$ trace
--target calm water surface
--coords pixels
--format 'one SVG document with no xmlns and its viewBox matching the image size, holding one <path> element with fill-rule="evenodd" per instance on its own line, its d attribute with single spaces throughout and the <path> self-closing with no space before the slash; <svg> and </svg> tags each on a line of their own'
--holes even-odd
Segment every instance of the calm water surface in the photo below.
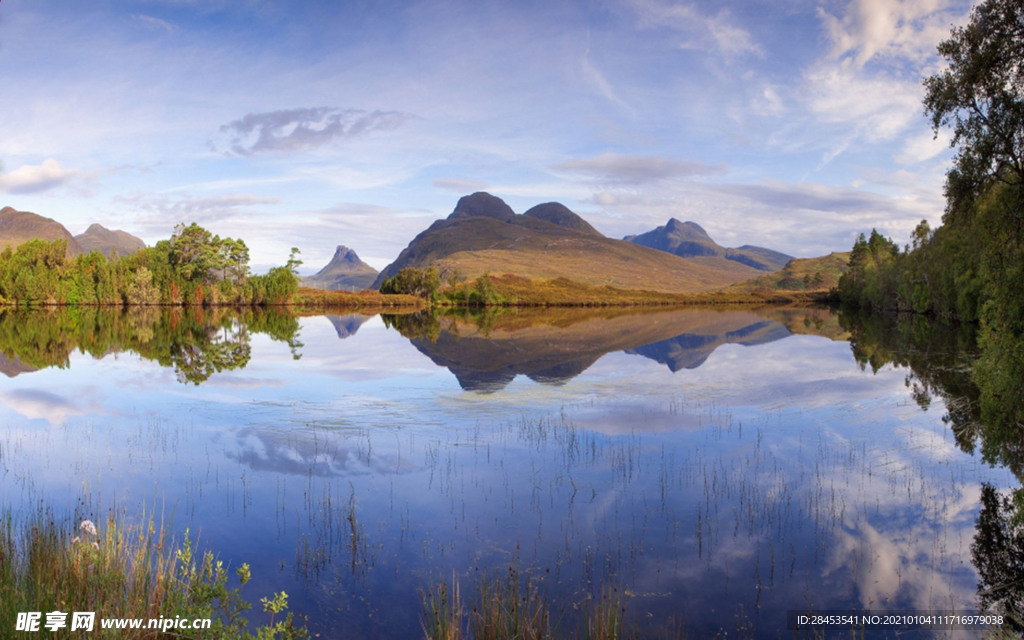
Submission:
<svg viewBox="0 0 1024 640">
<path fill-rule="evenodd" d="M 47 337 L 50 362 L 12 345 L 4 349 L 0 386 L 0 506 L 25 513 L 42 504 L 100 519 L 112 508 L 134 521 L 155 508 L 177 533 L 189 527 L 228 564 L 251 563 L 250 598 L 285 589 L 291 605 L 321 637 L 421 638 L 422 589 L 456 578 L 467 594 L 483 574 L 500 575 L 511 566 L 530 577 L 550 601 L 563 628 L 575 629 L 584 604 L 611 586 L 626 593 L 627 619 L 648 635 L 681 630 L 688 636 L 791 637 L 785 613 L 795 609 L 976 610 L 978 577 L 971 558 L 982 482 L 1001 489 L 1016 486 L 1011 472 L 990 466 L 958 447 L 939 396 L 923 402 L 906 367 L 861 367 L 843 330 L 829 312 L 694 310 L 632 316 L 616 312 L 435 320 L 349 316 L 302 317 L 290 344 L 225 319 L 194 346 L 171 347 L 162 331 L 134 332 L 131 348 L 69 346 Z M 50 321 L 26 314 L 15 319 L 20 327 Z"/>
</svg>

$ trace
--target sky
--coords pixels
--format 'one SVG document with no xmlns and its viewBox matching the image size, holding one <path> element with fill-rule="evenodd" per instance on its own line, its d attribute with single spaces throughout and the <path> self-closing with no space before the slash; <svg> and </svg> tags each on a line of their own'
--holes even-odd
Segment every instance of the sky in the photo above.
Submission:
<svg viewBox="0 0 1024 640">
<path fill-rule="evenodd" d="M 434 220 L 448 216 L 461 196 L 477 191 L 492 192 L 519 213 L 541 202 L 561 201 L 610 238 L 642 233 L 675 218 L 697 222 L 722 246 L 759 245 L 804 258 L 849 249 L 858 234 L 876 228 L 903 245 L 920 219 L 938 225 L 944 209 L 942 186 L 952 153 L 947 131 L 935 135 L 922 109 L 922 79 L 942 68 L 935 46 L 967 18 L 971 3 L 958 0 L 692 0 L 302 0 L 1 0 L 0 5 L 0 204 L 57 219 L 75 235 L 94 222 L 135 234 L 151 245 L 170 236 L 176 224 L 196 222 L 219 235 L 245 239 L 256 271 L 286 262 L 291 247 L 300 248 L 304 274 L 317 271 L 342 244 L 381 269 Z"/>
</svg>

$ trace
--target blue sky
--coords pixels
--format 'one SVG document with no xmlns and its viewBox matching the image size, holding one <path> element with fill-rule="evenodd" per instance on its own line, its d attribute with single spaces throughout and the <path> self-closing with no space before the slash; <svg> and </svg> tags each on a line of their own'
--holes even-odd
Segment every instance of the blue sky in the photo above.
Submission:
<svg viewBox="0 0 1024 640">
<path fill-rule="evenodd" d="M 458 197 L 482 189 L 499 196 L 520 212 L 539 202 L 561 201 L 611 238 L 646 231 L 673 217 L 698 222 L 722 245 L 757 244 L 802 257 L 849 249 L 857 233 L 876 227 L 902 244 L 921 218 L 937 225 L 943 211 L 942 184 L 951 153 L 944 133 L 936 141 L 921 108 L 921 79 L 940 68 L 934 48 L 969 11 L 970 3 L 948 0 L 686 2 L 670 0 L 379 1 L 175 0 L 4 0 L 0 7 L 0 204 L 53 217 L 78 234 L 93 222 L 135 233 L 151 244 L 168 236 L 177 222 L 197 222 L 218 234 L 246 240 L 256 269 L 284 262 L 292 245 L 301 249 L 306 273 L 320 268 L 342 243 L 381 269 L 430 221 L 450 214 Z"/>
</svg>

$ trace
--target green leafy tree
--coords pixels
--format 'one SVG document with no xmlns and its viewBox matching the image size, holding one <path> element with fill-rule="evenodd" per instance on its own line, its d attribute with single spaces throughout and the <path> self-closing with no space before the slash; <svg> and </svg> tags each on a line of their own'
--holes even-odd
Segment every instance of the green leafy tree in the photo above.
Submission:
<svg viewBox="0 0 1024 640">
<path fill-rule="evenodd" d="M 127 299 L 130 304 L 137 305 L 151 305 L 158 304 L 160 300 L 160 294 L 157 288 L 153 284 L 153 276 L 151 271 L 145 266 L 140 266 L 135 271 L 128 286 Z"/>
<path fill-rule="evenodd" d="M 170 248 L 169 259 L 177 275 L 181 276 L 184 280 L 201 282 L 207 279 L 212 269 L 221 265 L 218 259 L 219 247 L 214 242 L 214 236 L 207 230 L 193 222 L 187 226 L 180 224 L 176 226 L 170 241 Z"/>
<path fill-rule="evenodd" d="M 268 274 L 252 278 L 249 273 L 249 249 L 241 239 L 221 238 L 194 223 L 187 226 L 179 223 L 172 237 L 124 258 L 112 261 L 97 251 L 71 258 L 67 256 L 65 241 L 32 240 L 0 251 L 0 304 L 44 305 L 150 305 L 154 304 L 191 305 L 247 304 L 251 305 L 288 303 L 297 290 L 298 249 L 293 248 L 287 265 L 270 270 Z"/>
<path fill-rule="evenodd" d="M 431 298 L 441 285 L 441 279 L 436 268 L 432 266 L 427 269 L 408 267 L 402 269 L 395 276 L 385 279 L 380 288 L 381 293 L 390 294 L 404 294 L 413 295 L 425 298 Z"/>
<path fill-rule="evenodd" d="M 297 257 L 301 252 L 297 247 L 291 247 L 289 258 L 285 265 L 287 269 L 297 276 L 298 274 L 298 267 L 302 265 L 303 261 Z"/>
<path fill-rule="evenodd" d="M 962 212 L 965 204 L 984 191 L 993 180 L 1012 185 L 1020 198 L 1024 193 L 1024 4 L 1017 0 L 986 0 L 972 10 L 969 24 L 952 29 L 951 36 L 937 47 L 948 64 L 945 69 L 925 80 L 926 96 L 923 103 L 936 133 L 945 126 L 953 129 L 952 145 L 957 148 L 955 164 L 948 174 L 947 186 L 948 214 Z M 1015 222 L 1019 225 L 1024 213 L 1017 209 Z"/>
<path fill-rule="evenodd" d="M 244 282 L 249 274 L 249 250 L 243 239 L 224 238 L 220 247 L 222 256 L 222 279 L 238 285 Z"/>
</svg>

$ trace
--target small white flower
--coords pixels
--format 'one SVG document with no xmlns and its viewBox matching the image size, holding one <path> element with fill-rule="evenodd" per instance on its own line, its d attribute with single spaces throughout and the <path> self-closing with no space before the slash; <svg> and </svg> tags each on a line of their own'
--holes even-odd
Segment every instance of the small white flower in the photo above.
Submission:
<svg viewBox="0 0 1024 640">
<path fill-rule="evenodd" d="M 97 530 L 94 523 L 90 520 L 83 520 L 80 525 L 80 529 L 83 534 L 87 534 L 93 536 L 97 536 Z"/>
<path fill-rule="evenodd" d="M 77 536 L 75 536 L 71 541 L 72 544 L 77 544 L 79 541 L 80 543 L 80 538 Z"/>
<path fill-rule="evenodd" d="M 98 551 L 100 547 L 99 546 L 98 542 L 95 542 L 95 540 L 92 544 L 93 548 Z"/>
</svg>

